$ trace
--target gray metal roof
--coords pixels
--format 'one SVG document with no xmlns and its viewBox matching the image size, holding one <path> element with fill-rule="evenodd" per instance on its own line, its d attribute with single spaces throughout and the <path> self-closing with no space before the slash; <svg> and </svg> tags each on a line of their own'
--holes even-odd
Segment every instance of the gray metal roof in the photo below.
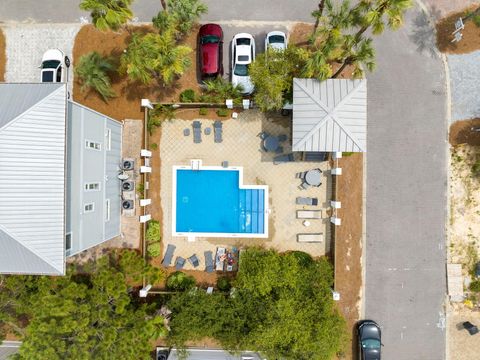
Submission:
<svg viewBox="0 0 480 360">
<path fill-rule="evenodd" d="M 366 152 L 367 114 L 367 86 L 366 79 L 357 80 L 339 79 L 330 79 L 321 82 L 315 79 L 301 79 L 295 78 L 293 82 L 293 132 L 292 147 L 293 151 L 317 152 L 321 151 L 330 152 Z"/>
<path fill-rule="evenodd" d="M 65 147 L 66 115 L 66 84 L 0 84 L 0 244 L 0 273 L 46 274 L 55 275 L 64 274 L 65 263 L 64 232 L 65 220 Z"/>
</svg>

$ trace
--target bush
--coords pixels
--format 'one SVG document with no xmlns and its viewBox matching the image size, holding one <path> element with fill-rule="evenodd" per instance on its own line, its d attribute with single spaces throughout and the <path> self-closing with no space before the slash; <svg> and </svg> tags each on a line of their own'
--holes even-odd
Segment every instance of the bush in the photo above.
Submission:
<svg viewBox="0 0 480 360">
<path fill-rule="evenodd" d="M 180 271 L 177 271 L 168 276 L 166 283 L 166 287 L 170 290 L 177 291 L 184 291 L 189 289 L 195 286 L 195 279 L 191 276 L 184 273 Z"/>
<path fill-rule="evenodd" d="M 472 18 L 473 23 L 478 27 L 480 27 L 480 15 L 474 15 Z"/>
<path fill-rule="evenodd" d="M 199 115 L 207 115 L 208 111 L 208 109 L 203 107 L 199 109 Z"/>
<path fill-rule="evenodd" d="M 180 95 L 180 102 L 185 103 L 190 103 L 195 102 L 195 94 L 194 90 L 190 89 L 185 89 Z"/>
<path fill-rule="evenodd" d="M 231 288 L 231 282 L 229 278 L 225 277 L 219 277 L 217 280 L 217 288 L 222 291 L 229 291 Z"/>
<path fill-rule="evenodd" d="M 160 233 L 160 225 L 159 221 L 155 220 L 151 220 L 153 221 L 148 222 L 148 225 L 145 237 L 148 243 L 156 242 L 160 241 L 161 236 Z"/>
<path fill-rule="evenodd" d="M 92 89 L 96 91 L 106 103 L 111 98 L 115 97 L 116 95 L 112 89 L 109 74 L 115 71 L 115 67 L 111 58 L 104 58 L 98 52 L 93 51 L 85 55 L 81 56 L 77 66 L 75 66 L 75 73 L 81 85 L 81 91 L 84 92 Z"/>
<path fill-rule="evenodd" d="M 478 160 L 472 165 L 471 170 L 472 174 L 476 176 L 479 175 L 480 175 L 480 160 Z"/>
<path fill-rule="evenodd" d="M 144 190 L 144 184 L 142 183 L 138 183 L 136 187 L 137 192 L 139 196 L 143 196 Z"/>
<path fill-rule="evenodd" d="M 470 283 L 469 289 L 474 292 L 480 292 L 480 280 L 475 280 Z"/>
<path fill-rule="evenodd" d="M 158 145 L 157 143 L 154 143 L 150 144 L 151 151 L 152 150 L 156 150 L 158 149 Z"/>
<path fill-rule="evenodd" d="M 147 247 L 147 252 L 149 256 L 149 257 L 153 258 L 154 257 L 160 256 L 161 251 L 160 250 L 160 242 L 156 242 L 152 243 L 149 243 Z"/>
<path fill-rule="evenodd" d="M 216 113 L 217 113 L 217 115 L 221 117 L 225 117 L 229 115 L 229 110 L 225 108 L 220 108 L 222 109 L 218 109 Z"/>
</svg>

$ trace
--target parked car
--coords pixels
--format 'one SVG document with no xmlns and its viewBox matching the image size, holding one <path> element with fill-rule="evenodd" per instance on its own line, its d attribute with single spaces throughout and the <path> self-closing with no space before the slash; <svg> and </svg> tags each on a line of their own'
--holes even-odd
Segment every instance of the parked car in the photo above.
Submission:
<svg viewBox="0 0 480 360">
<path fill-rule="evenodd" d="M 255 60 L 255 41 L 253 36 L 247 33 L 239 33 L 233 37 L 232 44 L 232 52 L 231 56 L 232 62 L 232 67 L 231 76 L 233 85 L 242 85 L 244 94 L 250 94 L 254 91 L 254 86 L 249 75 L 248 67 Z"/>
<path fill-rule="evenodd" d="M 380 360 L 381 356 L 381 330 L 377 323 L 371 320 L 365 320 L 360 322 L 357 329 L 359 349 L 359 355 L 361 360 Z"/>
<path fill-rule="evenodd" d="M 265 52 L 269 46 L 270 47 L 276 50 L 285 50 L 287 47 L 287 38 L 285 33 L 280 31 L 271 31 L 266 35 L 265 40 Z"/>
<path fill-rule="evenodd" d="M 203 79 L 216 77 L 223 74 L 223 60 L 222 56 L 223 40 L 223 32 L 221 27 L 216 24 L 204 24 L 199 31 L 199 58 L 201 77 Z"/>
<path fill-rule="evenodd" d="M 41 82 L 66 82 L 68 79 L 68 68 L 70 65 L 70 60 L 61 50 L 57 49 L 48 49 L 44 54 L 42 58 L 41 67 Z"/>
</svg>

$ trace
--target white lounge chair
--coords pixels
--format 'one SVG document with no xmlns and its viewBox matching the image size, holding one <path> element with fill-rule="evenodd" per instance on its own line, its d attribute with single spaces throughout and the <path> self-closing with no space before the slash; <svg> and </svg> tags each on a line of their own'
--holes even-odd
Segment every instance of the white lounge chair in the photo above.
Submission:
<svg viewBox="0 0 480 360">
<path fill-rule="evenodd" d="M 297 234 L 297 242 L 302 242 L 315 243 L 322 242 L 324 241 L 324 237 L 323 233 L 316 233 L 314 234 Z"/>
<path fill-rule="evenodd" d="M 322 211 L 320 210 L 297 210 L 297 219 L 322 219 Z"/>
</svg>

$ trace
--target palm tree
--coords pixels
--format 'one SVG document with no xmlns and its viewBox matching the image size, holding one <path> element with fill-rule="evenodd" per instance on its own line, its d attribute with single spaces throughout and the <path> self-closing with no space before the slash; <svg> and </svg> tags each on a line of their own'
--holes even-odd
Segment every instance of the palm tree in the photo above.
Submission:
<svg viewBox="0 0 480 360">
<path fill-rule="evenodd" d="M 212 80 L 207 80 L 204 82 L 205 88 L 204 90 L 205 94 L 201 95 L 200 98 L 202 102 L 217 103 L 223 103 L 227 99 L 232 99 L 236 103 L 241 103 L 243 97 L 242 96 L 243 89 L 241 85 L 234 86 L 231 82 L 226 80 L 221 77 L 218 77 Z"/>
<path fill-rule="evenodd" d="M 312 35 L 314 34 L 318 27 L 320 22 L 320 19 L 322 16 L 325 5 L 325 1 L 327 0 L 321 0 L 318 5 L 318 10 L 314 10 L 311 14 L 313 18 L 314 17 L 316 21 L 315 22 L 313 31 Z"/>
<path fill-rule="evenodd" d="M 93 89 L 99 93 L 106 102 L 108 99 L 116 96 L 115 92 L 111 89 L 111 82 L 108 73 L 115 70 L 113 63 L 109 58 L 104 58 L 98 52 L 93 51 L 85 55 L 81 56 L 78 64 L 75 68 L 75 75 L 79 78 L 82 91 L 88 91 Z"/>
<path fill-rule="evenodd" d="M 130 8 L 129 8 L 133 0 L 82 0 L 79 6 L 81 10 L 90 11 L 94 26 L 100 30 L 104 31 L 109 29 L 115 31 L 117 30 L 132 18 L 133 14 Z"/>
<path fill-rule="evenodd" d="M 403 23 L 404 14 L 406 10 L 412 6 L 412 0 L 361 0 L 352 11 L 356 25 L 361 26 L 355 36 L 358 42 L 366 30 L 371 27 L 374 34 L 381 34 L 387 25 L 390 29 L 395 30 L 399 28 Z M 385 25 L 384 18 L 384 14 L 387 17 Z"/>
<path fill-rule="evenodd" d="M 363 39 L 359 42 L 356 41 L 356 36 L 348 36 L 344 49 L 343 57 L 343 62 L 340 68 L 335 73 L 331 78 L 337 78 L 348 65 L 354 65 L 353 76 L 355 78 L 361 78 L 364 74 L 363 68 L 365 68 L 369 71 L 373 71 L 376 65 L 375 62 L 375 51 L 372 45 L 372 38 Z"/>
<path fill-rule="evenodd" d="M 122 74 L 126 74 L 132 81 L 139 81 L 145 84 L 151 83 L 153 77 L 152 64 L 150 57 L 155 49 L 148 43 L 143 40 L 143 36 L 138 33 L 133 33 L 127 48 L 120 58 L 120 63 L 119 72 Z"/>
<path fill-rule="evenodd" d="M 207 13 L 208 9 L 206 5 L 202 3 L 198 0 L 167 0 L 168 10 L 169 14 L 175 19 L 176 29 L 183 35 L 187 34 L 191 29 L 195 22 L 197 22 L 201 15 Z"/>
</svg>

